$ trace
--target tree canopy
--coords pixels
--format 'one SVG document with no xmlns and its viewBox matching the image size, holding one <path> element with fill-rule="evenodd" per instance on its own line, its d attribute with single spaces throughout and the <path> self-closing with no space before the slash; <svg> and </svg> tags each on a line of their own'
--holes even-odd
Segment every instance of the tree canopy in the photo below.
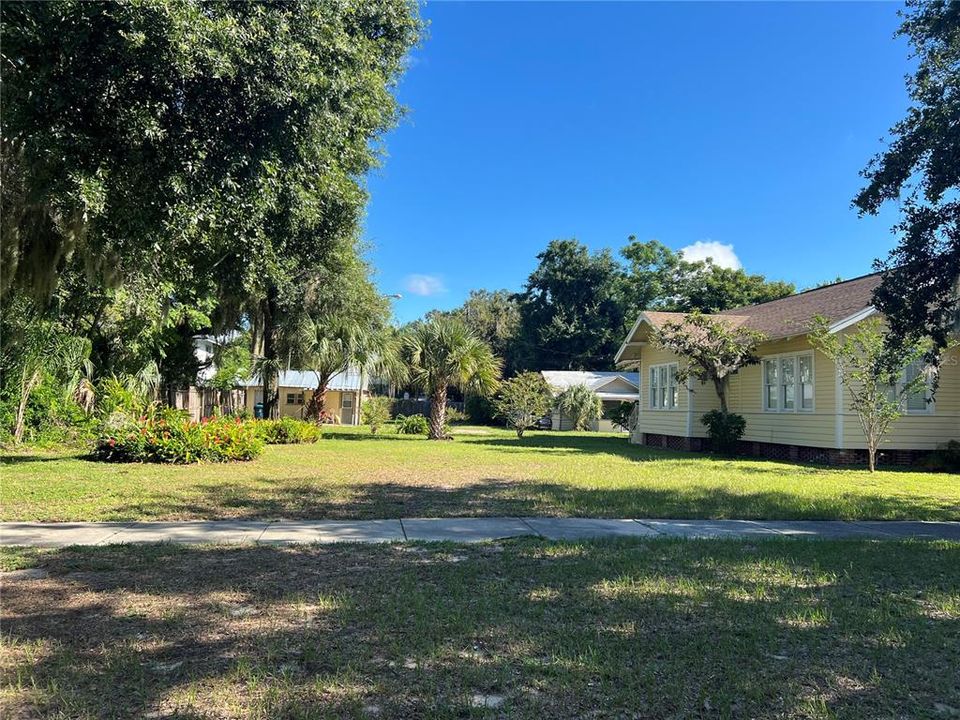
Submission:
<svg viewBox="0 0 960 720">
<path fill-rule="evenodd" d="M 631 236 L 628 243 L 620 252 L 623 262 L 618 261 L 608 249 L 593 253 L 577 240 L 554 240 L 538 257 L 539 265 L 529 277 L 523 291 L 516 296 L 519 307 L 519 329 L 504 352 L 510 369 L 601 369 L 612 365 L 614 356 L 630 325 L 642 310 L 690 311 L 714 312 L 734 307 L 770 301 L 792 294 L 796 290 L 791 283 L 767 280 L 764 276 L 719 266 L 711 260 L 686 261 L 681 252 L 675 252 L 656 240 L 642 242 Z"/>
<path fill-rule="evenodd" d="M 665 323 L 653 332 L 653 345 L 672 352 L 686 361 L 676 371 L 677 384 L 681 385 L 692 377 L 704 382 L 712 382 L 720 402 L 720 411 L 726 415 L 728 411 L 726 392 L 730 376 L 741 368 L 759 362 L 754 350 L 764 336 L 756 331 L 741 327 L 733 327 L 719 319 L 709 317 L 696 310 L 684 316 L 682 321 Z"/>
<path fill-rule="evenodd" d="M 594 367 L 610 363 L 622 339 L 627 323 L 623 295 L 623 276 L 621 268 L 608 249 L 593 254 L 577 240 L 553 240 L 537 258 L 540 263 L 530 276 L 520 296 L 520 344 L 517 350 L 520 367 L 531 369 L 574 369 Z"/>
<path fill-rule="evenodd" d="M 145 273 L 154 278 L 212 288 L 225 296 L 254 291 L 324 257 L 331 247 L 351 239 L 366 198 L 359 177 L 378 160 L 373 140 L 394 121 L 399 108 L 389 91 L 420 28 L 413 5 L 402 0 L 357 1 L 299 0 L 283 3 L 173 3 L 151 0 L 141 3 L 3 3 L 0 9 L 3 27 L 2 74 L 4 89 L 3 208 L 4 290 L 19 286 L 49 293 L 71 255 L 82 256 L 91 281 L 113 285 L 129 273 Z"/>
<path fill-rule="evenodd" d="M 89 338 L 96 372 L 136 373 L 148 365 L 159 369 L 167 386 L 184 386 L 197 381 L 191 337 L 197 332 L 248 327 L 264 373 L 268 413 L 275 410 L 276 380 L 284 320 L 303 307 L 320 280 L 358 258 L 357 231 L 367 198 L 362 176 L 381 159 L 380 139 L 402 113 L 392 91 L 422 27 L 412 0 L 293 0 L 281 3 L 210 3 L 151 0 L 135 3 L 61 2 L 0 4 L 3 40 L 0 50 L 4 116 L 0 190 L 2 243 L 0 289 L 5 330 L 13 324 L 6 309 L 28 303 L 67 334 Z"/>
<path fill-rule="evenodd" d="M 908 0 L 898 35 L 909 41 L 917 68 L 905 81 L 912 102 L 905 117 L 889 129 L 892 137 L 886 149 L 873 158 L 862 173 L 867 183 L 852 201 L 861 214 L 877 214 L 887 201 L 901 201 L 901 220 L 893 229 L 900 239 L 897 246 L 886 259 L 878 262 L 877 267 L 887 271 L 875 297 L 877 306 L 887 317 L 891 328 L 888 344 L 913 343 L 926 336 L 934 339 L 934 353 L 946 346 L 949 330 L 958 323 L 958 282 L 960 267 L 960 131 L 960 2 Z"/>
</svg>

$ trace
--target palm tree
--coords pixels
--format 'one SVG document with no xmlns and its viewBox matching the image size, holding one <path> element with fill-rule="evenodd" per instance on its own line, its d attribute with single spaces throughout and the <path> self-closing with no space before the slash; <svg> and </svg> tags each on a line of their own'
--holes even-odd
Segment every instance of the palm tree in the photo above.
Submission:
<svg viewBox="0 0 960 720">
<path fill-rule="evenodd" d="M 19 397 L 14 420 L 14 442 L 18 444 L 22 442 L 25 426 L 26 410 L 30 397 L 46 376 L 57 381 L 63 389 L 65 397 L 73 397 L 87 409 L 89 405 L 89 394 L 92 387 L 89 378 L 92 372 L 92 366 L 89 358 L 91 351 L 90 341 L 85 338 L 63 335 L 60 328 L 53 321 L 37 320 L 27 325 L 27 330 L 19 340 L 11 343 L 10 350 L 18 356 L 18 393 Z"/>
<path fill-rule="evenodd" d="M 399 340 L 390 324 L 391 309 L 387 298 L 381 295 L 369 278 L 369 270 L 365 264 L 356 260 L 346 266 L 336 278 L 317 279 L 307 293 L 301 311 L 288 315 L 281 329 L 282 347 L 289 363 L 315 374 L 317 381 L 316 388 L 305 409 L 305 416 L 322 423 L 327 416 L 326 395 L 332 377 L 349 369 L 359 370 L 362 375 L 379 374 L 398 382 L 404 380 L 406 367 L 401 360 Z"/>
<path fill-rule="evenodd" d="M 599 419 L 602 415 L 602 400 L 590 388 L 583 384 L 577 384 L 569 387 L 556 398 L 556 406 L 561 415 L 569 417 L 572 421 L 575 430 L 588 430 L 592 421 Z"/>
<path fill-rule="evenodd" d="M 370 318 L 348 317 L 334 318 L 330 321 L 320 320 L 312 323 L 313 328 L 299 358 L 301 367 L 313 371 L 317 379 L 317 386 L 305 410 L 306 417 L 322 422 L 327 415 L 325 402 L 329 384 L 333 377 L 352 368 L 359 370 L 362 375 L 378 374 L 400 382 L 405 376 L 406 367 L 401 361 L 399 342 L 393 329 Z M 361 410 L 358 402 L 357 413 Z"/>
<path fill-rule="evenodd" d="M 503 363 L 493 353 L 489 345 L 472 333 L 459 318 L 447 316 L 435 316 L 426 321 L 413 324 L 405 332 L 403 338 L 404 353 L 409 367 L 410 381 L 428 392 L 431 400 L 429 439 L 445 439 L 447 390 L 451 386 L 473 391 L 481 395 L 489 395 L 496 391 Z"/>
</svg>

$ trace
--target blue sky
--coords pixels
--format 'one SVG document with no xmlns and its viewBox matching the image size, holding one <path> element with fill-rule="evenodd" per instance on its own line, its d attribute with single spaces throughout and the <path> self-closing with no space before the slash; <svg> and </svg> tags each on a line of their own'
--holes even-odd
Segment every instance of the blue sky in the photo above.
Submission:
<svg viewBox="0 0 960 720">
<path fill-rule="evenodd" d="M 371 198 L 364 234 L 382 291 L 405 296 L 394 304 L 400 321 L 415 319 L 431 308 L 455 308 L 472 288 L 519 290 L 549 240 L 574 236 L 594 249 L 622 247 L 631 233 L 679 249 L 701 242 L 727 245 L 746 270 L 807 286 L 823 280 L 869 273 L 871 261 L 892 247 L 893 207 L 880 217 L 859 219 L 849 203 L 860 185 L 859 170 L 881 146 L 879 140 L 908 107 L 903 77 L 910 67 L 906 42 L 893 39 L 899 5 L 888 3 L 671 3 L 444 2 L 427 4 L 422 13 L 430 23 L 429 35 L 414 55 L 397 93 L 410 113 L 386 138 L 386 164 L 368 179 Z"/>
</svg>

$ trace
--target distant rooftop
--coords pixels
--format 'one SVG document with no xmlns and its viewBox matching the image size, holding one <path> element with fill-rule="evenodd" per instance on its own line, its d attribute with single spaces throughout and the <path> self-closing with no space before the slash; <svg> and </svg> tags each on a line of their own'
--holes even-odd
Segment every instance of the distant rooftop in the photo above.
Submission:
<svg viewBox="0 0 960 720">
<path fill-rule="evenodd" d="M 302 389 L 315 389 L 318 381 L 315 372 L 309 371 L 286 370 L 280 373 L 278 385 L 282 387 L 290 387 Z M 360 389 L 360 372 L 352 369 L 344 373 L 340 373 L 332 377 L 327 389 L 337 391 L 355 391 Z M 248 387 L 259 387 L 262 383 L 261 378 L 255 377 L 240 382 L 241 386 Z"/>
<path fill-rule="evenodd" d="M 558 393 L 576 385 L 585 385 L 592 390 L 603 399 L 614 399 L 635 400 L 639 386 L 639 372 L 593 371 L 542 371 L 542 376 L 553 391 Z M 622 386 L 618 389 L 615 382 L 618 378 L 634 388 L 625 390 Z"/>
</svg>

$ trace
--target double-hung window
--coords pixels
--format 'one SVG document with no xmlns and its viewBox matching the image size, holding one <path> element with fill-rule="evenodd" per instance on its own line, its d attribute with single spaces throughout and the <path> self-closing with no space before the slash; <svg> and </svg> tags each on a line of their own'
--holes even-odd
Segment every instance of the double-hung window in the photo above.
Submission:
<svg viewBox="0 0 960 720">
<path fill-rule="evenodd" d="M 814 387 L 813 356 L 811 352 L 770 357 L 763 360 L 763 409 L 772 412 L 787 412 L 812 411 L 814 406 Z"/>
<path fill-rule="evenodd" d="M 903 410 L 908 414 L 923 414 L 933 412 L 931 379 L 926 367 L 923 362 L 918 360 L 910 363 L 905 367 L 900 381 L 896 389 L 897 396 L 902 395 L 904 387 L 917 381 L 918 376 L 924 375 L 926 379 L 910 392 L 906 393 L 903 399 Z"/>
<path fill-rule="evenodd" d="M 649 370 L 650 375 L 649 390 L 649 405 L 651 409 L 674 409 L 678 406 L 679 390 L 676 376 L 678 368 L 678 363 L 652 365 Z"/>
</svg>

